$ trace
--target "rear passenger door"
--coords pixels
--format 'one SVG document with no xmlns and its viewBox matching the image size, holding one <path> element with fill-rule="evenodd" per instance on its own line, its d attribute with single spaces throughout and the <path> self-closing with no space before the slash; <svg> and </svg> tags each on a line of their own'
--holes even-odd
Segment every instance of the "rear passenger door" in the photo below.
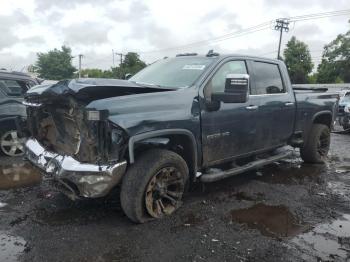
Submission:
<svg viewBox="0 0 350 262">
<path fill-rule="evenodd" d="M 287 89 L 289 83 L 284 83 L 282 75 L 283 71 L 279 63 L 275 63 L 263 61 L 251 61 L 250 63 L 253 69 L 253 73 L 252 77 L 255 84 L 252 91 L 252 96 L 259 97 L 260 103 L 258 113 L 257 140 L 257 147 L 260 149 L 266 149 L 285 144 L 291 136 L 294 128 L 295 106 L 295 99 L 292 90 Z"/>
</svg>

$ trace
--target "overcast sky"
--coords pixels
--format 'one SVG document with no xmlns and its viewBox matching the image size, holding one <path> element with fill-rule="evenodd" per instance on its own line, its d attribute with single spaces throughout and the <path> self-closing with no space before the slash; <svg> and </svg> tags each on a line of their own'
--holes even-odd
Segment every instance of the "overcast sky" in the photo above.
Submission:
<svg viewBox="0 0 350 262">
<path fill-rule="evenodd" d="M 29 64 L 36 62 L 36 52 L 45 52 L 54 48 L 59 48 L 64 44 L 72 48 L 73 55 L 84 54 L 83 67 L 107 69 L 112 66 L 112 51 L 125 53 L 129 51 L 139 52 L 142 59 L 149 63 L 165 56 L 173 56 L 178 53 L 185 52 L 205 53 L 210 49 L 223 53 L 237 53 L 270 57 L 276 57 L 279 34 L 271 28 L 228 40 L 184 48 L 163 50 L 170 48 L 212 38 L 243 29 L 277 18 L 346 9 L 350 9 L 350 0 L 331 1 L 327 0 L 291 0 L 287 1 L 273 0 L 247 0 L 243 1 L 221 0 L 176 0 L 171 1 L 159 0 L 140 1 L 120 0 L 0 0 L 0 67 L 16 70 L 20 70 Z M 309 45 L 312 57 L 316 63 L 320 60 L 323 47 L 339 34 L 344 33 L 350 29 L 348 22 L 350 16 L 338 16 L 329 18 L 297 22 L 292 24 L 289 33 L 283 35 L 283 46 L 294 35 Z M 72 61 L 77 67 L 77 57 Z"/>
</svg>

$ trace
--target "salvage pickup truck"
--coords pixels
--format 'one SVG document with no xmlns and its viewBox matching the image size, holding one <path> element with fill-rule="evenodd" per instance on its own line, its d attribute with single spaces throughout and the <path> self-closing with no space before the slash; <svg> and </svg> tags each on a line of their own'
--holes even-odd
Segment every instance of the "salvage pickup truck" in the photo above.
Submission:
<svg viewBox="0 0 350 262">
<path fill-rule="evenodd" d="M 104 197 L 116 186 L 120 186 L 120 201 L 125 214 L 133 221 L 139 223 L 169 215 L 179 208 L 184 194 L 193 181 L 212 182 L 272 163 L 288 156 L 293 151 L 284 149 L 289 146 L 300 148 L 301 157 L 305 162 L 320 163 L 325 161 L 330 145 L 330 133 L 337 110 L 338 95 L 310 90 L 293 90 L 283 61 L 254 57 L 234 55 L 221 55 L 211 52 L 206 55 L 185 54 L 163 59 L 147 67 L 128 80 L 106 79 L 85 79 L 65 80 L 53 85 L 37 86 L 27 92 L 24 103 L 27 107 L 28 127 L 31 137 L 26 143 L 26 155 L 28 160 L 52 177 L 60 189 L 73 199 Z"/>
</svg>

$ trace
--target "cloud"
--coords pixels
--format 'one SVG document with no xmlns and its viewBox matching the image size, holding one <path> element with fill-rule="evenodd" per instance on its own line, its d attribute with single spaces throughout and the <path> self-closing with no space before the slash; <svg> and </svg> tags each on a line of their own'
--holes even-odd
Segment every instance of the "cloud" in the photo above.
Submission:
<svg viewBox="0 0 350 262">
<path fill-rule="evenodd" d="M 71 9 L 83 4 L 96 4 L 103 5 L 111 1 L 109 0 L 98 0 L 98 2 L 95 0 L 36 0 L 36 11 L 45 11 L 51 8 L 56 7 L 63 9 Z"/>
<path fill-rule="evenodd" d="M 65 42 L 71 45 L 79 44 L 82 45 L 92 45 L 96 44 L 105 43 L 108 41 L 107 34 L 110 28 L 109 26 L 101 24 L 97 24 L 93 22 L 87 22 L 85 23 L 81 23 L 72 25 L 64 29 L 63 31 Z"/>
<path fill-rule="evenodd" d="M 1 16 L 0 19 L 0 30 L 1 34 L 0 41 L 0 51 L 4 48 L 8 47 L 14 44 L 19 41 L 19 40 L 15 33 L 16 27 L 18 25 L 24 24 L 29 22 L 29 19 L 20 11 L 16 11 L 11 15 L 5 16 Z"/>
<path fill-rule="evenodd" d="M 335 5 L 335 2 L 327 0 L 307 0 L 309 1 L 301 0 L 284 1 L 278 0 L 264 0 L 265 4 L 270 7 L 277 8 L 288 8 L 292 7 L 294 9 L 298 9 L 302 10 L 307 8 L 310 7 L 316 7 L 331 8 L 333 9 L 335 7 L 337 11 L 338 10 L 342 9 L 343 6 L 345 10 L 349 7 L 348 4 L 348 0 L 337 0 Z M 327 10 L 327 11 L 331 11 L 332 10 Z"/>
<path fill-rule="evenodd" d="M 109 68 L 112 64 L 112 50 L 125 53 L 131 51 L 140 52 L 142 59 L 149 63 L 165 56 L 172 56 L 178 53 L 187 52 L 205 53 L 210 49 L 223 53 L 239 53 L 256 55 L 265 54 L 270 57 L 275 57 L 278 43 L 278 32 L 274 31 L 272 27 L 261 31 L 239 37 L 229 38 L 224 41 L 204 41 L 241 30 L 280 17 L 301 15 L 322 12 L 327 12 L 333 9 L 348 9 L 348 0 L 339 0 L 335 8 L 333 2 L 324 0 L 312 0 L 308 1 L 300 0 L 287 1 L 271 0 L 248 0 L 238 3 L 234 3 L 230 0 L 202 0 L 201 2 L 185 0 L 170 1 L 154 0 L 73 0 L 26 0 L 26 2 L 2 6 L 0 18 L 0 28 L 2 36 L 0 40 L 0 66 L 16 63 L 18 67 L 26 64 L 35 62 L 36 56 L 31 54 L 38 52 L 46 52 L 54 48 L 60 48 L 64 43 L 72 47 L 73 55 L 84 54 L 83 64 L 94 67 Z M 301 22 L 296 23 L 289 33 L 283 34 L 282 48 L 293 35 L 310 45 L 310 49 L 322 49 L 322 46 L 335 38 L 337 34 L 346 32 L 349 28 L 346 17 L 336 17 L 326 19 Z M 190 42 L 204 42 L 199 45 L 187 46 Z"/>
</svg>

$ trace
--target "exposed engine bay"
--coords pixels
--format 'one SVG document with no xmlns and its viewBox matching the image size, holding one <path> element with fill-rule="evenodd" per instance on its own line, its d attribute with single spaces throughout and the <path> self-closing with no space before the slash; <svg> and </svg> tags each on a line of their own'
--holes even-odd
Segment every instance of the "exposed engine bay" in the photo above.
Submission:
<svg viewBox="0 0 350 262">
<path fill-rule="evenodd" d="M 127 136 L 126 131 L 108 120 L 109 110 L 96 110 L 93 108 L 86 108 L 89 103 L 96 100 L 129 95 L 169 91 L 166 89 L 154 88 L 133 83 L 125 80 L 111 79 L 75 79 L 61 81 L 53 85 L 43 85 L 35 86 L 26 93 L 24 102 L 27 106 L 29 136 L 35 138 L 42 146 L 48 150 L 62 155 L 71 156 L 75 159 L 83 163 L 102 164 L 112 163 L 118 161 L 123 156 L 126 149 Z"/>
<path fill-rule="evenodd" d="M 46 104 L 39 107 L 28 107 L 28 113 L 29 119 L 28 126 L 31 134 L 47 149 L 60 154 L 72 156 L 80 162 L 91 163 L 104 163 L 112 159 L 108 156 L 113 153 L 111 139 L 111 125 L 107 120 L 107 112 L 91 111 L 85 109 L 85 104 L 79 104 L 73 97 L 68 97 L 59 103 Z"/>
</svg>

